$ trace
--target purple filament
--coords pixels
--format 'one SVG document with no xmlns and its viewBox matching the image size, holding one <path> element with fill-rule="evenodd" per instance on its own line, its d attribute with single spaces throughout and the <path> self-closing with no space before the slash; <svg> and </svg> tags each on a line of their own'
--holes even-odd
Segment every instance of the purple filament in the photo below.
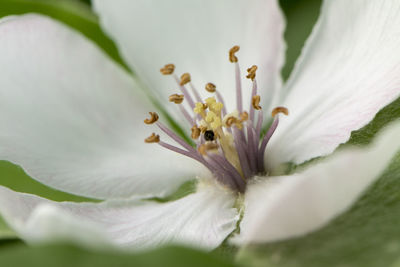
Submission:
<svg viewBox="0 0 400 267">
<path fill-rule="evenodd" d="M 233 145 L 236 152 L 233 156 L 239 160 L 240 166 L 234 166 L 229 160 L 220 146 L 218 151 L 210 151 L 203 156 L 199 151 L 200 146 L 207 145 L 207 142 L 218 142 L 218 139 L 213 141 L 206 141 L 203 133 L 196 141 L 196 147 L 193 147 L 180 137 L 160 122 L 155 123 L 158 127 L 178 144 L 183 148 L 181 148 L 161 141 L 157 144 L 167 149 L 191 158 L 201 163 L 212 172 L 215 178 L 220 182 L 239 192 L 245 192 L 247 180 L 253 176 L 265 172 L 264 163 L 264 159 L 265 151 L 269 141 L 279 124 L 279 113 L 275 118 L 272 124 L 263 138 L 260 141 L 264 114 L 259 110 L 254 109 L 252 103 L 253 97 L 257 95 L 257 83 L 255 79 L 252 84 L 252 90 L 250 99 L 249 118 L 246 122 L 241 121 L 243 127 L 239 128 L 235 126 L 223 128 L 224 134 L 233 134 Z M 180 88 L 191 109 L 195 107 L 192 95 L 196 101 L 201 103 L 201 96 L 194 86 L 190 81 L 191 95 L 185 86 L 181 86 L 179 78 L 175 75 L 173 75 Z M 242 88 L 239 63 L 235 62 L 235 69 L 236 95 L 236 103 L 239 114 L 243 114 Z M 192 116 L 182 105 L 178 105 L 185 118 L 191 126 L 195 125 L 202 117 L 198 114 Z M 222 96 L 217 90 L 215 93 L 217 99 L 223 106 L 221 111 L 222 117 L 227 115 L 226 105 Z M 255 119 L 256 113 L 258 114 L 257 121 Z"/>
</svg>

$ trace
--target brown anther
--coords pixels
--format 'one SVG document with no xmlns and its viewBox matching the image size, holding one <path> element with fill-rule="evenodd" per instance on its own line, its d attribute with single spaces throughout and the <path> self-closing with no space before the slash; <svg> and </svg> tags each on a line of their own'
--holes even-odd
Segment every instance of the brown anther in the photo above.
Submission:
<svg viewBox="0 0 400 267">
<path fill-rule="evenodd" d="M 229 51 L 229 58 L 230 62 L 234 63 L 237 62 L 238 62 L 238 58 L 236 57 L 235 53 L 239 51 L 240 47 L 236 45 L 237 46 L 232 47 Z"/>
<path fill-rule="evenodd" d="M 181 75 L 180 85 L 182 86 L 190 82 L 191 81 L 191 77 L 189 73 L 185 73 Z"/>
<path fill-rule="evenodd" d="M 192 131 L 191 135 L 192 139 L 196 140 L 197 139 L 198 139 L 201 133 L 201 129 L 198 127 L 196 126 L 198 125 L 194 125 L 191 129 L 191 133 Z"/>
<path fill-rule="evenodd" d="M 175 65 L 173 64 L 166 64 L 162 69 L 161 67 L 160 72 L 164 75 L 168 75 L 173 74 L 173 73 L 175 69 Z"/>
<path fill-rule="evenodd" d="M 254 109 L 259 110 L 261 109 L 261 106 L 259 105 L 260 101 L 260 96 L 258 95 L 256 95 L 252 97 L 252 105 Z"/>
<path fill-rule="evenodd" d="M 253 65 L 253 66 L 247 69 L 248 75 L 245 77 L 252 80 L 253 82 L 256 76 L 256 71 L 258 67 L 255 65 Z"/>
<path fill-rule="evenodd" d="M 150 137 L 149 135 L 149 137 L 145 139 L 145 143 L 158 143 L 160 140 L 160 136 L 155 134 L 156 133 L 152 133 Z"/>
<path fill-rule="evenodd" d="M 199 146 L 198 150 L 201 155 L 206 155 L 208 151 L 215 150 L 219 148 L 218 144 L 214 143 L 205 143 L 207 144 L 203 144 Z"/>
<path fill-rule="evenodd" d="M 216 90 L 216 86 L 212 83 L 207 83 L 205 87 L 206 91 L 211 92 L 209 93 L 214 93 Z"/>
<path fill-rule="evenodd" d="M 146 124 L 151 124 L 155 123 L 158 119 L 159 117 L 157 113 L 155 112 L 149 112 L 149 113 L 151 117 L 149 119 L 145 119 L 144 122 Z"/>
<path fill-rule="evenodd" d="M 205 126 L 200 126 L 199 128 L 201 132 L 201 133 L 205 133 L 207 131 L 207 127 Z"/>
<path fill-rule="evenodd" d="M 247 112 L 245 110 L 244 112 L 240 114 L 240 119 L 241 117 L 240 122 L 242 122 L 247 121 L 249 116 Z"/>
<path fill-rule="evenodd" d="M 238 122 L 237 118 L 232 116 L 233 117 L 228 117 L 226 120 L 226 124 L 229 128 L 230 127 L 234 124 Z"/>
<path fill-rule="evenodd" d="M 184 99 L 184 95 L 174 94 L 173 94 L 169 96 L 169 100 L 170 102 L 174 102 L 176 104 L 180 104 L 182 103 Z"/>
<path fill-rule="evenodd" d="M 287 117 L 289 114 L 289 112 L 287 108 L 283 107 L 277 107 L 273 109 L 271 113 L 272 117 L 275 117 L 278 113 L 282 113 L 286 115 Z"/>
</svg>

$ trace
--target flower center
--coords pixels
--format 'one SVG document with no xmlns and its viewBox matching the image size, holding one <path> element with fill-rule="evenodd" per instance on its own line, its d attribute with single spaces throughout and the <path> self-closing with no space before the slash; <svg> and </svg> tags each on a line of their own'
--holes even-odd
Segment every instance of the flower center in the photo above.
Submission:
<svg viewBox="0 0 400 267">
<path fill-rule="evenodd" d="M 147 124 L 156 124 L 159 128 L 176 142 L 180 147 L 161 141 L 159 136 L 154 133 L 149 137 L 145 139 L 145 143 L 157 143 L 163 147 L 191 158 L 201 163 L 212 172 L 215 179 L 234 190 L 243 193 L 249 180 L 256 175 L 265 174 L 264 161 L 265 150 L 270 139 L 279 124 L 279 113 L 288 114 L 288 110 L 283 107 L 277 107 L 273 109 L 271 114 L 273 121 L 266 133 L 262 135 L 263 113 L 260 105 L 260 97 L 257 93 L 256 71 L 258 66 L 253 66 L 247 69 L 248 74 L 246 77 L 252 81 L 252 90 L 249 111 L 243 110 L 241 80 L 240 70 L 236 54 L 239 50 L 238 45 L 229 50 L 229 61 L 235 64 L 236 98 L 236 109 L 232 113 L 227 113 L 223 98 L 213 83 L 207 83 L 204 90 L 215 95 L 202 100 L 199 93 L 192 83 L 190 73 L 185 73 L 179 78 L 174 72 L 175 68 L 174 64 L 167 64 L 160 70 L 163 75 L 171 75 L 176 81 L 182 94 L 174 94 L 169 97 L 169 101 L 176 104 L 191 127 L 191 136 L 196 146 L 192 146 L 159 121 L 157 113 L 150 111 L 150 118 L 143 120 Z M 190 109 L 190 113 L 182 104 L 185 99 Z M 188 86 L 192 90 L 189 94 Z"/>
</svg>

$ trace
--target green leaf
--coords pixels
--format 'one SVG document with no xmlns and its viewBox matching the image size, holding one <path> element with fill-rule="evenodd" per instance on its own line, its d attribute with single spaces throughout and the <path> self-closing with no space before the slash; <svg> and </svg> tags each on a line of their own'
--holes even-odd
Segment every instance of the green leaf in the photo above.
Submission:
<svg viewBox="0 0 400 267">
<path fill-rule="evenodd" d="M 165 266 L 184 267 L 188 266 L 209 267 L 234 267 L 233 263 L 225 259 L 216 256 L 216 255 L 181 247 L 173 247 L 175 246 L 161 248 L 153 251 L 143 253 L 135 254 L 105 251 L 89 251 L 70 245 L 58 245 L 28 248 L 22 244 L 12 244 L 0 250 L 0 258 L 1 266 L 11 266 L 16 267 L 21 266 L 40 267 L 47 266 L 68 267 L 73 266 L 77 267 L 92 266 L 100 267 L 105 266 L 144 266 L 148 267 L 155 266 Z"/>
<path fill-rule="evenodd" d="M 16 233 L 11 229 L 8 226 L 2 218 L 0 216 L 0 241 L 4 239 L 11 239 L 16 238 Z"/>
<path fill-rule="evenodd" d="M 306 39 L 311 32 L 313 26 L 318 17 L 321 1 L 322 0 L 280 0 L 280 4 L 287 18 L 287 25 L 284 36 L 288 47 L 286 54 L 286 59 L 285 64 L 282 70 L 282 75 L 285 80 L 289 77 L 291 71 L 302 49 L 304 43 Z"/>
</svg>

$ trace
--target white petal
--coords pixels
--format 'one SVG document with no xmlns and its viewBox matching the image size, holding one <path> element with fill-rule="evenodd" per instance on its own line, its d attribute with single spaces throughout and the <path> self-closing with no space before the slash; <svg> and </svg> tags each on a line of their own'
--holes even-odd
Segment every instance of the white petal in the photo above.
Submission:
<svg viewBox="0 0 400 267">
<path fill-rule="evenodd" d="M 128 63 L 143 80 L 155 91 L 157 95 L 165 98 L 172 93 L 176 93 L 177 85 L 168 77 L 162 77 L 159 72 L 160 67 L 167 63 L 175 63 L 177 67 L 177 73 L 190 72 L 195 85 L 204 92 L 204 85 L 208 82 L 213 82 L 222 93 L 231 108 L 235 102 L 234 65 L 228 62 L 228 50 L 235 45 L 241 45 L 241 50 L 238 54 L 243 71 L 255 63 L 259 68 L 257 76 L 262 95 L 262 99 L 268 101 L 271 94 L 281 85 L 280 71 L 284 58 L 285 47 L 283 38 L 284 20 L 276 0 L 256 0 L 251 2 L 243 0 L 167 0 L 136 0 L 100 1 L 94 1 L 95 10 L 99 13 L 102 25 L 115 39 Z M 250 83 L 248 79 L 244 85 L 245 106 L 250 95 Z"/>
<path fill-rule="evenodd" d="M 290 115 L 283 119 L 274 136 L 271 140 L 270 155 L 276 160 L 284 160 L 300 163 L 311 158 L 329 154 L 340 144 L 348 140 L 352 131 L 360 128 L 370 122 L 379 110 L 397 98 L 400 94 L 400 45 L 400 1 L 395 0 L 379 1 L 365 1 L 329 0 L 324 3 L 321 16 L 310 37 L 291 77 L 286 87 L 288 92 L 287 99 L 282 103 L 290 110 Z"/>
<path fill-rule="evenodd" d="M 200 188 L 198 192 L 173 202 L 161 203 L 141 201 L 116 201 L 100 203 L 77 203 L 65 202 L 59 203 L 40 198 L 33 195 L 18 193 L 0 186 L 0 212 L 9 224 L 13 228 L 26 240 L 33 243 L 57 240 L 68 240 L 92 246 L 110 243 L 118 246 L 130 248 L 147 248 L 169 243 L 178 243 L 211 249 L 217 246 L 235 229 L 238 218 L 237 210 L 233 208 L 235 199 L 232 193 L 216 187 Z"/>
<path fill-rule="evenodd" d="M 241 233 L 235 242 L 244 243 L 258 243 L 290 238 L 306 234 L 323 226 L 336 216 L 349 208 L 365 189 L 380 176 L 400 147 L 400 122 L 388 128 L 370 147 L 362 149 L 355 148 L 342 151 L 318 164 L 310 167 L 303 172 L 289 176 L 271 177 L 255 183 L 249 187 L 245 197 L 245 213 L 241 225 Z"/>
<path fill-rule="evenodd" d="M 0 158 L 11 161 L 22 166 L 29 175 L 48 185 L 64 191 L 91 197 L 122 197 L 137 194 L 143 195 L 168 193 L 175 189 L 185 180 L 194 178 L 195 164 L 191 159 L 187 161 L 175 153 L 169 152 L 153 144 L 145 144 L 144 139 L 153 131 L 142 122 L 148 116 L 147 112 L 154 109 L 140 91 L 130 76 L 110 60 L 96 47 L 84 37 L 59 23 L 45 17 L 36 15 L 27 15 L 19 17 L 12 17 L 0 23 Z"/>
</svg>

